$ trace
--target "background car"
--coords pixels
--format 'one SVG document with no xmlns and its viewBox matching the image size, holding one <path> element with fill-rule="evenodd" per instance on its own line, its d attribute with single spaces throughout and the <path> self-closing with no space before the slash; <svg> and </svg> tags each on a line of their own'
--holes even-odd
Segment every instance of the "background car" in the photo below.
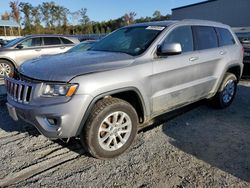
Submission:
<svg viewBox="0 0 250 188">
<path fill-rule="evenodd" d="M 91 48 L 97 41 L 98 40 L 88 40 L 84 41 L 73 47 L 64 53 L 78 52 L 85 51 Z"/>
<path fill-rule="evenodd" d="M 19 67 L 24 61 L 38 57 L 45 54 L 56 54 L 65 52 L 80 42 L 76 37 L 68 37 L 60 35 L 31 35 L 14 40 L 10 42 L 0 49 L 0 78 L 6 76 L 12 76 L 15 68 Z"/>
<path fill-rule="evenodd" d="M 235 30 L 237 36 L 242 44 L 242 45 L 244 48 L 244 57 L 243 61 L 244 65 L 243 76 L 248 77 L 250 77 L 250 28 L 241 28 L 239 29 L 234 29 L 234 32 Z"/>
</svg>

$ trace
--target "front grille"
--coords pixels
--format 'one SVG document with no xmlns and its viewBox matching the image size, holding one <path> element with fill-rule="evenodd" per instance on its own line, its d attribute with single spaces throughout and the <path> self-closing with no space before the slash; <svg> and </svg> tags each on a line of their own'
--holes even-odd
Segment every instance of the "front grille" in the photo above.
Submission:
<svg viewBox="0 0 250 188">
<path fill-rule="evenodd" d="M 9 96 L 15 101 L 19 103 L 21 103 L 28 104 L 31 100 L 32 93 L 33 89 L 33 85 L 30 83 L 24 81 L 12 79 L 13 78 L 5 78 L 5 83 L 8 96 Z"/>
</svg>

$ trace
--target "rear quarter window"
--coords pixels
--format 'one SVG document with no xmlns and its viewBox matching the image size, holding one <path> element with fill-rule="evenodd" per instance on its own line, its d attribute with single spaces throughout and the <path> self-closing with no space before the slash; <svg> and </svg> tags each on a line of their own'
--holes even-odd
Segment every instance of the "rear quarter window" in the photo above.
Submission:
<svg viewBox="0 0 250 188">
<path fill-rule="evenodd" d="M 63 43 L 64 44 L 73 44 L 73 42 L 65 38 L 61 38 L 61 39 Z"/>
<path fill-rule="evenodd" d="M 217 35 L 214 28 L 209 26 L 193 26 L 196 47 L 194 48 L 197 50 L 202 50 L 214 48 L 218 47 L 218 42 Z"/>
<path fill-rule="evenodd" d="M 229 30 L 224 28 L 216 28 L 216 32 L 218 33 L 219 37 L 219 45 L 222 46 L 232 45 L 236 43 L 235 42 L 234 38 Z"/>
</svg>

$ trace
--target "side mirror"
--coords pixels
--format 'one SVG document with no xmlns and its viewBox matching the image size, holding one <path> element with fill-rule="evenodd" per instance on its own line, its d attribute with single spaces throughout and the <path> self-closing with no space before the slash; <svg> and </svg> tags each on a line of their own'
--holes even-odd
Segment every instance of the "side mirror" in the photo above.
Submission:
<svg viewBox="0 0 250 188">
<path fill-rule="evenodd" d="M 21 49 L 23 48 L 23 45 L 22 44 L 18 44 L 16 47 L 16 48 Z"/>
<path fill-rule="evenodd" d="M 164 43 L 160 45 L 159 45 L 157 49 L 157 55 L 160 56 L 176 55 L 181 54 L 182 52 L 182 48 L 180 43 L 174 43 L 168 44 Z"/>
</svg>

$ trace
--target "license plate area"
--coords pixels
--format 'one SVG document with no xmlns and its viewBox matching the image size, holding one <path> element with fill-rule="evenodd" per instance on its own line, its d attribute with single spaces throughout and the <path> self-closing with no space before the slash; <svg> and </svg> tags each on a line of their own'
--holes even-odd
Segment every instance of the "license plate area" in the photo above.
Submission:
<svg viewBox="0 0 250 188">
<path fill-rule="evenodd" d="M 15 107 L 14 107 L 8 103 L 6 103 L 7 108 L 10 116 L 14 121 L 18 121 L 18 118 Z"/>
</svg>

